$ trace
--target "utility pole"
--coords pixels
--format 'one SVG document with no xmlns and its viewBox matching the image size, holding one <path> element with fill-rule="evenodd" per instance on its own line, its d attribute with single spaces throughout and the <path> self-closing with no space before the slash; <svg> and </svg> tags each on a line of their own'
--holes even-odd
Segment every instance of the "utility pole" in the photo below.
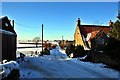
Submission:
<svg viewBox="0 0 120 80">
<path fill-rule="evenodd" d="M 62 42 L 63 40 L 63 35 L 62 37 Z"/>
<path fill-rule="evenodd" d="M 42 26 L 42 52 L 41 56 L 43 56 L 43 23 Z"/>
</svg>

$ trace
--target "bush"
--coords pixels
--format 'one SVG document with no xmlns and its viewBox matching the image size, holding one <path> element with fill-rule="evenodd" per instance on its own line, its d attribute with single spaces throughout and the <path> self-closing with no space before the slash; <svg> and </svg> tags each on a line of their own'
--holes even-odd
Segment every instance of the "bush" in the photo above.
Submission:
<svg viewBox="0 0 120 80">
<path fill-rule="evenodd" d="M 77 46 L 76 46 L 74 50 L 73 55 L 74 58 L 78 57 L 82 57 L 85 56 L 85 51 L 83 47 L 84 46 L 79 45 Z"/>
<path fill-rule="evenodd" d="M 48 49 L 51 50 L 51 45 L 53 44 L 49 43 L 48 44 Z"/>
<path fill-rule="evenodd" d="M 84 46 L 78 45 L 79 46 L 75 46 L 71 44 L 68 46 L 67 47 L 65 51 L 68 57 L 69 56 L 70 56 L 71 53 L 73 53 L 73 57 L 76 58 L 77 57 L 81 57 L 85 56 L 85 51 L 83 47 Z"/>
<path fill-rule="evenodd" d="M 65 51 L 68 57 L 69 56 L 70 56 L 71 53 L 73 53 L 75 46 L 71 44 L 67 46 Z"/>
<path fill-rule="evenodd" d="M 49 51 L 46 47 L 43 51 L 43 52 L 40 53 L 43 55 L 50 55 L 50 49 Z"/>
<path fill-rule="evenodd" d="M 3 80 L 19 80 L 20 74 L 19 75 L 19 70 L 17 69 L 13 69 L 8 76 L 2 79 Z"/>
<path fill-rule="evenodd" d="M 50 49 L 52 44 L 50 43 L 46 43 L 45 41 L 44 46 L 44 47 Z"/>
<path fill-rule="evenodd" d="M 120 41 L 113 38 L 110 38 L 108 44 L 105 49 L 106 50 L 104 50 L 106 54 L 110 56 L 112 59 L 116 59 L 120 57 L 120 53 L 119 55 L 120 51 L 120 48 L 119 50 L 120 46 Z"/>
<path fill-rule="evenodd" d="M 92 59 L 90 55 L 91 51 L 90 53 L 90 50 L 85 50 L 85 55 L 88 55 L 83 59 L 80 60 L 83 61 L 87 62 L 92 61 Z"/>
</svg>

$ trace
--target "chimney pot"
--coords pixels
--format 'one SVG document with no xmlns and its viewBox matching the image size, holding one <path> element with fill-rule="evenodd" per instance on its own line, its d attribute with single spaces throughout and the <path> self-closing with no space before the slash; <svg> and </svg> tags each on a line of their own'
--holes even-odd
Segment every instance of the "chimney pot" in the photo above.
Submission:
<svg viewBox="0 0 120 80">
<path fill-rule="evenodd" d="M 14 20 L 12 20 L 12 25 L 14 29 Z"/>
<path fill-rule="evenodd" d="M 109 21 L 109 26 L 112 26 L 113 24 L 112 20 Z"/>
<path fill-rule="evenodd" d="M 77 21 L 77 26 L 80 26 L 80 22 L 81 22 L 79 17 Z"/>
</svg>

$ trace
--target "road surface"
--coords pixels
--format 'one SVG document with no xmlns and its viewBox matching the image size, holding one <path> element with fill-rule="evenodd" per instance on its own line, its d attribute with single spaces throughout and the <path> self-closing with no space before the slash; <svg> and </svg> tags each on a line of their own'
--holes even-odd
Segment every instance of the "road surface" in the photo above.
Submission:
<svg viewBox="0 0 120 80">
<path fill-rule="evenodd" d="M 74 62 L 70 60 L 54 60 L 56 61 L 52 60 L 45 60 L 47 61 L 47 65 L 44 61 L 44 58 L 42 63 L 42 61 L 39 61 L 39 66 L 38 63 L 36 65 L 34 62 L 30 61 L 30 60 L 23 65 L 22 64 L 21 68 L 26 69 L 33 70 L 31 71 L 35 71 L 39 74 L 36 75 L 40 75 L 40 78 L 109 78 L 109 77 L 95 71 L 91 69 L 80 64 Z M 32 72 L 31 73 L 32 75 Z"/>
</svg>

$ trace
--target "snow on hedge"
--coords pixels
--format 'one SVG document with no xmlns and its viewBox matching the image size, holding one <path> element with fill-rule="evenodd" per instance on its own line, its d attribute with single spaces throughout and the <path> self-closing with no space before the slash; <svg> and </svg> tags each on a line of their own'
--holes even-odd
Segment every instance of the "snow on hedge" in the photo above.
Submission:
<svg viewBox="0 0 120 80">
<path fill-rule="evenodd" d="M 7 77 L 13 69 L 19 69 L 19 64 L 15 61 L 11 61 L 7 62 L 7 60 L 3 60 L 3 63 L 2 61 L 3 64 L 0 64 L 0 68 L 2 72 L 0 72 L 0 74 L 4 75 L 3 76 L 3 77 Z"/>
</svg>

